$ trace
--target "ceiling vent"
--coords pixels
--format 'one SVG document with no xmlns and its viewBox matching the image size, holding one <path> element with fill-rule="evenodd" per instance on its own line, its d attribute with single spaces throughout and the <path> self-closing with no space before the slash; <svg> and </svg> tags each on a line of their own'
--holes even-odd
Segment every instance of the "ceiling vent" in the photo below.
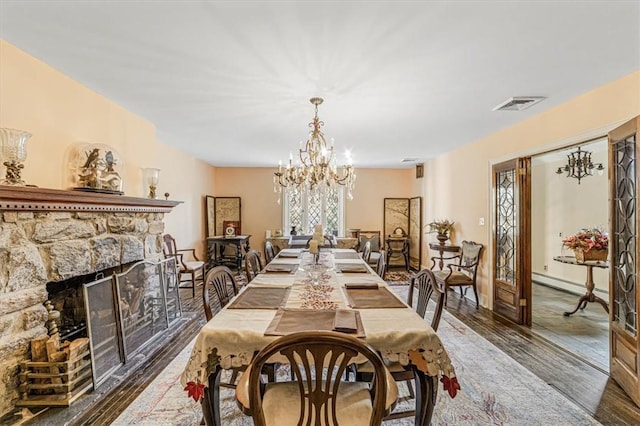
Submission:
<svg viewBox="0 0 640 426">
<path fill-rule="evenodd" d="M 411 162 L 417 162 L 418 160 L 418 158 L 405 158 L 401 160 L 402 163 Z"/>
<path fill-rule="evenodd" d="M 547 98 L 543 97 L 525 96 L 519 97 L 513 97 L 500 104 L 492 109 L 492 111 L 519 111 L 524 110 L 540 102 Z"/>
</svg>

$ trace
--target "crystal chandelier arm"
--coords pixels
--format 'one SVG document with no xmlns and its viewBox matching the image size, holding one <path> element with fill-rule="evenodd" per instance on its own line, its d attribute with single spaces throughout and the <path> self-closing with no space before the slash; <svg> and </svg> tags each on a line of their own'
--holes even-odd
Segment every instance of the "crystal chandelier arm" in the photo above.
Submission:
<svg viewBox="0 0 640 426">
<path fill-rule="evenodd" d="M 338 173 L 335 163 L 335 150 L 333 141 L 328 145 L 321 128 L 325 123 L 318 118 L 318 106 L 323 102 L 322 98 L 313 98 L 309 100 L 315 107 L 315 115 L 312 121 L 308 125 L 312 130 L 305 144 L 299 148 L 298 156 L 299 160 L 298 165 L 293 166 L 292 155 L 290 154 L 289 163 L 284 171 L 279 163 L 278 171 L 274 173 L 274 180 L 282 187 L 294 186 L 299 187 L 305 187 L 312 190 L 322 186 L 330 187 L 336 184 L 349 186 L 349 197 L 355 178 L 355 174 L 349 157 L 347 165 L 343 166 L 343 174 Z"/>
</svg>

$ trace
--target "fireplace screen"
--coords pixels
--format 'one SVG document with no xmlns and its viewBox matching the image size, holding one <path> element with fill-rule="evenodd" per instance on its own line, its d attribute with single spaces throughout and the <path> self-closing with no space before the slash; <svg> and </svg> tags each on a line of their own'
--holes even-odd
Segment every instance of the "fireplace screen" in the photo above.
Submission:
<svg viewBox="0 0 640 426">
<path fill-rule="evenodd" d="M 111 372 L 143 348 L 153 339 L 169 328 L 181 315 L 175 259 L 171 258 L 158 263 L 143 261 L 133 264 L 126 272 L 92 282 L 84 285 L 85 304 L 87 312 L 89 335 L 91 345 L 94 376 L 94 387 L 98 386 Z"/>
<path fill-rule="evenodd" d="M 88 332 L 90 340 L 92 367 L 95 388 L 114 370 L 123 363 L 123 355 L 117 311 L 115 307 L 117 298 L 114 290 L 113 280 L 110 276 L 84 285 L 84 297 L 87 314 L 87 320 Z"/>
</svg>

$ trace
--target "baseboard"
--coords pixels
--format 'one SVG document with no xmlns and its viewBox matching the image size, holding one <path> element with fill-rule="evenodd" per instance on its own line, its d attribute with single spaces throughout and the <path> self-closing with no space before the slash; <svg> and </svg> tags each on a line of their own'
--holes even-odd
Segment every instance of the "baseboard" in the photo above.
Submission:
<svg viewBox="0 0 640 426">
<path fill-rule="evenodd" d="M 538 284 L 564 291 L 573 294 L 580 296 L 585 294 L 586 289 L 584 283 L 576 283 L 559 278 L 537 273 L 532 273 L 532 282 Z M 609 300 L 609 293 L 610 292 L 595 288 L 593 293 L 607 301 Z"/>
</svg>

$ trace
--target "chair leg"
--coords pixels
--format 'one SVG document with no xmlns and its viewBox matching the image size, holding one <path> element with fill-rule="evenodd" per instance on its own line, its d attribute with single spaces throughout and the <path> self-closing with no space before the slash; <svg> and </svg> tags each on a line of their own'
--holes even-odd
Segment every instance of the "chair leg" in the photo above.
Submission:
<svg viewBox="0 0 640 426">
<path fill-rule="evenodd" d="M 409 395 L 411 399 L 415 399 L 415 393 L 411 381 L 407 381 L 405 382 L 408 388 Z"/>
<path fill-rule="evenodd" d="M 238 370 L 232 370 L 232 373 L 229 382 L 229 384 L 234 385 L 236 384 L 236 382 L 238 375 Z"/>
<path fill-rule="evenodd" d="M 195 281 L 196 271 L 194 271 L 191 273 L 192 291 L 192 297 L 195 297 L 195 293 L 196 283 Z"/>
<path fill-rule="evenodd" d="M 476 284 L 474 282 L 473 287 L 473 289 L 476 300 L 476 308 L 479 308 L 479 300 L 477 290 Z"/>
</svg>

